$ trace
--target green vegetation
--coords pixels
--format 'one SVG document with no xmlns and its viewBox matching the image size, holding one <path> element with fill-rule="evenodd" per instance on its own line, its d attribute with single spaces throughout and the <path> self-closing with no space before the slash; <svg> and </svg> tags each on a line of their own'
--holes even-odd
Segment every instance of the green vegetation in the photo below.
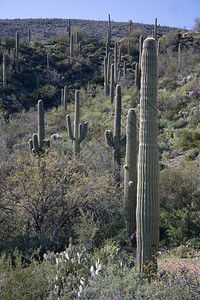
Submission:
<svg viewBox="0 0 200 300">
<path fill-rule="evenodd" d="M 137 179 L 127 177 L 127 166 L 132 163 L 128 157 L 130 147 L 133 155 L 138 150 L 139 132 L 139 124 L 144 121 L 140 114 L 139 91 L 136 87 L 135 68 L 139 60 L 141 33 L 146 37 L 146 33 L 136 30 L 132 23 L 127 25 L 128 35 L 118 36 L 115 25 L 111 22 L 111 37 L 109 50 L 110 62 L 113 71 L 115 41 L 119 44 L 121 62 L 118 66 L 118 75 L 123 71 L 124 61 L 126 65 L 126 76 L 118 77 L 118 85 L 112 101 L 104 92 L 103 64 L 108 42 L 105 38 L 90 37 L 71 20 L 66 27 L 66 33 L 61 32 L 57 35 L 36 40 L 36 36 L 31 33 L 31 41 L 26 41 L 19 29 L 18 57 L 13 49 L 16 44 L 15 34 L 2 38 L 0 46 L 0 63 L 2 67 L 0 73 L 0 238 L 0 298 L 15 299 L 95 299 L 199 299 L 199 284 L 200 200 L 199 148 L 200 144 L 200 109 L 199 105 L 200 93 L 199 83 L 200 67 L 200 31 L 173 30 L 169 33 L 164 32 L 157 26 L 157 39 L 160 44 L 158 54 L 158 96 L 157 103 L 158 137 L 160 172 L 160 250 L 156 249 L 158 271 L 149 269 L 148 273 L 137 273 L 136 246 L 130 235 L 134 236 L 135 220 L 128 207 L 135 205 L 125 192 L 126 203 L 124 203 L 124 190 L 136 184 Z M 72 140 L 68 137 L 66 115 L 70 126 L 69 114 L 73 120 L 78 119 L 88 125 L 79 125 L 79 135 L 82 131 L 81 150 L 77 156 L 73 148 L 74 133 Z M 113 160 L 113 147 L 107 147 L 104 137 L 106 129 L 110 129 L 110 145 L 117 136 L 117 159 Z M 39 155 L 32 155 L 29 150 L 28 142 L 34 132 L 38 132 L 36 144 L 31 147 L 36 149 L 38 144 Z M 78 89 L 81 114 L 77 113 L 74 95 Z M 134 140 L 130 141 L 129 130 L 130 125 L 136 130 Z M 70 57 L 70 37 L 73 33 L 73 57 Z M 50 148 L 43 147 L 45 139 L 50 139 Z M 127 120 L 128 112 L 135 112 L 131 120 Z M 125 170 L 120 169 L 116 162 L 125 165 Z M 127 147 L 121 147 L 126 135 Z M 144 183 L 141 171 L 139 176 L 141 184 Z M 141 82 L 140 91 L 144 88 L 144 82 Z M 66 95 L 61 97 L 62 88 Z M 133 177 L 137 167 L 133 167 Z M 47 67 L 47 54 L 50 59 Z"/>
</svg>

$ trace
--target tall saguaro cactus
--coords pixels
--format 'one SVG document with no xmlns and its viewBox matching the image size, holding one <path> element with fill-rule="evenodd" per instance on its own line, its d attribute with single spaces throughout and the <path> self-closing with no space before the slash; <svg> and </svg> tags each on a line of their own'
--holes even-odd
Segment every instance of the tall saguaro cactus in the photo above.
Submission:
<svg viewBox="0 0 200 300">
<path fill-rule="evenodd" d="M 157 266 L 156 254 L 158 250 L 159 236 L 159 219 L 160 215 L 159 192 L 159 175 L 158 154 L 157 131 L 157 56 L 156 41 L 152 38 L 147 38 L 143 44 L 143 49 L 141 65 L 140 116 L 139 146 L 138 163 L 138 173 L 137 196 L 136 222 L 137 224 L 137 261 L 138 271 L 141 272 L 148 271 L 151 266 L 155 270 Z"/>
<path fill-rule="evenodd" d="M 6 62 L 7 58 L 6 53 L 3 53 L 3 88 L 6 89 L 7 87 L 7 77 L 6 66 Z"/>
<path fill-rule="evenodd" d="M 50 142 L 49 140 L 45 140 L 45 134 L 44 115 L 44 110 L 43 101 L 39 99 L 37 107 L 38 111 L 38 135 L 34 133 L 32 139 L 29 140 L 29 147 L 31 152 L 35 154 L 37 153 L 41 153 L 43 149 L 43 145 L 44 146 L 50 147 Z"/>
<path fill-rule="evenodd" d="M 108 145 L 113 148 L 113 157 L 114 163 L 115 161 L 120 168 L 121 160 L 121 148 L 125 143 L 125 137 L 121 138 L 121 86 L 118 84 L 116 87 L 116 95 L 115 110 L 114 129 L 114 135 L 111 130 L 106 130 L 105 133 L 105 138 Z"/>
<path fill-rule="evenodd" d="M 126 127 L 126 153 L 124 169 L 124 200 L 126 215 L 127 232 L 130 237 L 134 232 L 135 234 L 136 228 L 136 210 L 137 188 L 137 141 L 136 118 L 136 114 L 133 108 L 128 111 Z"/>
<path fill-rule="evenodd" d="M 88 123 L 86 122 L 82 125 L 80 122 L 80 111 L 79 96 L 79 92 L 80 91 L 76 90 L 75 95 L 75 108 L 74 127 L 74 135 L 72 131 L 71 120 L 70 115 L 67 115 L 66 119 L 67 123 L 67 126 L 68 134 L 70 138 L 73 142 L 73 147 L 75 155 L 76 154 L 80 153 L 80 144 L 85 138 L 87 133 Z"/>
</svg>

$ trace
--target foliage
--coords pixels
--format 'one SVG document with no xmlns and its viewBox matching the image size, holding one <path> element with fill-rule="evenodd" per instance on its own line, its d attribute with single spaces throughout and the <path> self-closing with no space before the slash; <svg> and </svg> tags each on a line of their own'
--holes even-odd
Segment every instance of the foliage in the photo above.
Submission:
<svg viewBox="0 0 200 300">
<path fill-rule="evenodd" d="M 199 182 L 200 184 L 199 161 L 195 161 L 193 162 L 183 162 L 176 167 L 172 168 L 166 168 L 162 171 L 160 175 L 161 179 L 160 181 L 161 185 L 161 239 L 165 239 L 165 243 L 170 243 L 174 245 L 177 245 L 195 236 L 198 237 L 200 232 L 199 221 L 200 216 L 199 195 Z"/>
</svg>

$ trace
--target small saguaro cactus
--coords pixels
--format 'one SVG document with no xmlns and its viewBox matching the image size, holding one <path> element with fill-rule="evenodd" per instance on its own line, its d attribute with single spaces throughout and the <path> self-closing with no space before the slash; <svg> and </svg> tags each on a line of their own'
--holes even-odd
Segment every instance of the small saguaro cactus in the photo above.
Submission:
<svg viewBox="0 0 200 300">
<path fill-rule="evenodd" d="M 29 140 L 29 148 L 31 152 L 35 154 L 37 153 L 41 153 L 43 150 L 43 146 L 51 147 L 50 146 L 50 142 L 49 140 L 45 140 L 45 134 L 44 115 L 44 110 L 43 101 L 39 99 L 37 107 L 38 113 L 38 135 L 34 133 L 32 139 Z"/>
<path fill-rule="evenodd" d="M 6 89 L 7 87 L 7 74 L 6 70 L 7 66 L 6 68 L 6 62 L 7 58 L 6 53 L 3 53 L 3 88 Z"/>
<path fill-rule="evenodd" d="M 136 211 L 137 189 L 137 144 L 136 140 L 137 140 L 136 118 L 136 114 L 133 108 L 128 111 L 126 127 L 126 153 L 124 169 L 124 202 L 126 214 L 127 234 L 128 232 L 129 237 L 136 232 Z"/>
<path fill-rule="evenodd" d="M 125 137 L 121 138 L 121 95 L 121 86 L 118 84 L 116 87 L 116 95 L 115 110 L 114 129 L 114 135 L 111 130 L 106 130 L 105 133 L 105 138 L 108 145 L 113 148 L 113 157 L 114 163 L 115 161 L 120 168 L 121 160 L 121 147 L 125 145 L 126 138 Z"/>
<path fill-rule="evenodd" d="M 139 148 L 138 161 L 138 172 L 137 195 L 136 223 L 137 241 L 137 264 L 139 272 L 147 272 L 151 270 L 155 270 L 157 266 L 157 262 L 156 255 L 158 250 L 159 238 L 159 224 L 160 212 L 159 189 L 159 173 L 158 154 L 157 131 L 157 52 L 155 39 L 151 38 L 146 38 L 143 44 L 143 48 L 141 64 L 140 114 Z"/>
<path fill-rule="evenodd" d="M 72 131 L 71 120 L 70 115 L 67 115 L 66 119 L 67 123 L 67 127 L 69 138 L 73 141 L 73 145 L 74 153 L 76 154 L 80 153 L 80 144 L 85 138 L 87 134 L 88 123 L 86 122 L 82 125 L 80 122 L 80 111 L 79 96 L 79 92 L 80 91 L 76 90 L 75 95 L 75 108 L 74 127 L 74 135 Z"/>
</svg>

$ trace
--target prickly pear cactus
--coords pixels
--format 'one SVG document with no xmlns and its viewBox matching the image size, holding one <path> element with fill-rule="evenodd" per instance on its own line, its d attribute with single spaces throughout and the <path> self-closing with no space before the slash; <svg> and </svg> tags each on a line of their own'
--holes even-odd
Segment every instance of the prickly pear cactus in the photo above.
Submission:
<svg viewBox="0 0 200 300">
<path fill-rule="evenodd" d="M 138 173 L 137 196 L 137 208 L 136 212 L 137 234 L 137 259 L 138 271 L 142 272 L 149 269 L 150 265 L 155 270 L 157 266 L 156 254 L 158 250 L 159 236 L 159 220 L 160 216 L 159 199 L 159 175 L 158 154 L 157 131 L 157 52 L 155 39 L 151 38 L 147 38 L 143 44 L 141 67 L 141 83 L 140 114 L 139 148 L 138 161 Z"/>
<path fill-rule="evenodd" d="M 124 169 L 124 197 L 126 216 L 127 232 L 129 236 L 136 232 L 136 206 L 137 184 L 137 139 L 136 118 L 136 114 L 133 108 L 128 111 L 126 130 L 126 153 Z"/>
<path fill-rule="evenodd" d="M 72 239 L 70 239 L 70 243 L 68 248 L 64 252 L 53 254 L 55 253 L 47 254 L 49 255 L 44 254 L 44 259 L 48 262 L 55 266 L 55 273 L 53 277 L 49 279 L 54 289 L 54 293 L 59 296 L 61 291 L 66 292 L 70 291 L 74 291 L 76 295 L 75 299 L 79 299 L 82 292 L 84 286 L 93 278 L 98 275 L 102 268 L 99 259 L 94 259 L 89 257 L 84 246 L 80 247 L 76 246 L 72 244 Z"/>
</svg>

